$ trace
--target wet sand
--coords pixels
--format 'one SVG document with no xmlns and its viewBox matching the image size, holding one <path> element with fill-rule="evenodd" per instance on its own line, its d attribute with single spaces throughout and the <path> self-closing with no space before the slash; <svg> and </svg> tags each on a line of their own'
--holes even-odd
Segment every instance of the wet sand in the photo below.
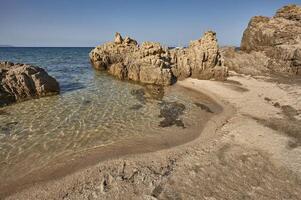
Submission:
<svg viewBox="0 0 301 200">
<path fill-rule="evenodd" d="M 301 193 L 301 146 L 299 145 L 301 112 L 301 85 L 275 81 L 267 77 L 255 77 L 233 74 L 226 83 L 191 79 L 178 82 L 177 84 L 195 91 L 203 93 L 223 108 L 222 112 L 212 116 L 202 129 L 197 131 L 197 135 L 186 140 L 186 137 L 177 137 L 183 139 L 178 146 L 166 145 L 164 149 L 148 152 L 135 152 L 115 158 L 102 161 L 94 165 L 87 166 L 65 176 L 52 180 L 37 183 L 21 191 L 16 191 L 6 199 L 143 199 L 147 200 L 168 199 L 300 199 Z M 173 136 L 159 140 L 172 142 L 178 138 Z M 210 111 L 200 103 L 200 108 Z M 91 156 L 91 160 L 99 158 Z"/>
</svg>

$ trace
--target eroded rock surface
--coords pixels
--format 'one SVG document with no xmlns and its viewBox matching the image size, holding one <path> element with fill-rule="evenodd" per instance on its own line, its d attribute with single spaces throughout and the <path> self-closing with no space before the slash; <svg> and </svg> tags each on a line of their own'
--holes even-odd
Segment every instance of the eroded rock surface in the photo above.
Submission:
<svg viewBox="0 0 301 200">
<path fill-rule="evenodd" d="M 275 16 L 270 18 L 261 16 L 256 16 L 251 19 L 246 30 L 244 32 L 241 44 L 241 50 L 248 53 L 253 51 L 262 53 L 267 57 L 265 67 L 270 69 L 272 71 L 293 74 L 301 74 L 301 7 L 297 5 L 288 5 L 280 9 L 276 12 Z"/>
<path fill-rule="evenodd" d="M 148 84 L 163 85 L 171 85 L 178 79 L 186 78 L 191 76 L 202 79 L 214 79 L 223 80 L 227 75 L 227 69 L 221 65 L 221 61 L 215 32 L 209 31 L 200 40 L 192 41 L 189 47 L 185 49 L 174 49 L 170 50 L 161 46 L 160 43 L 152 42 L 144 42 L 140 45 L 134 40 L 128 37 L 124 38 L 118 33 L 115 34 L 114 42 L 110 42 L 100 46 L 98 46 L 90 52 L 90 58 L 94 67 L 99 70 L 106 70 L 111 74 L 123 80 L 130 80 Z"/>
<path fill-rule="evenodd" d="M 232 47 L 223 47 L 222 49 L 221 47 L 221 52 L 223 59 L 224 64 L 229 70 L 234 71 L 241 74 L 256 75 L 262 75 L 266 74 L 267 75 L 271 73 L 271 70 L 269 65 L 269 61 L 270 59 L 263 53 L 259 51 L 246 52 L 241 50 L 238 49 L 240 48 Z"/>
<path fill-rule="evenodd" d="M 16 64 L 9 62 L 0 62 L 0 76 L 1 80 L 0 85 L 0 107 L 14 102 L 21 101 L 34 98 L 58 94 L 60 90 L 58 82 L 52 77 L 48 75 L 44 69 L 37 67 L 25 64 Z"/>
<path fill-rule="evenodd" d="M 222 65 L 221 59 L 215 32 L 210 31 L 205 33 L 203 37 L 198 40 L 191 41 L 189 47 L 184 49 L 179 49 L 171 50 L 172 64 L 174 64 L 173 71 L 176 77 L 181 80 L 191 76 L 192 77 L 200 79 L 211 79 L 213 78 L 219 80 L 224 80 L 227 75 L 227 69 L 224 67 Z"/>
</svg>

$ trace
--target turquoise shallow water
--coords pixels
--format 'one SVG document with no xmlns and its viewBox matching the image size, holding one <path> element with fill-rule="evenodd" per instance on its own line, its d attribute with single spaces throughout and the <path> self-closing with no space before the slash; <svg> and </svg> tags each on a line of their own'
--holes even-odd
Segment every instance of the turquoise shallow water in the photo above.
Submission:
<svg viewBox="0 0 301 200">
<path fill-rule="evenodd" d="M 178 91 L 160 92 L 156 89 L 147 89 L 141 85 L 119 81 L 103 72 L 94 71 L 89 63 L 88 54 L 91 48 L 0 48 L 0 60 L 32 64 L 45 68 L 49 74 L 55 77 L 61 85 L 61 95 L 27 101 L 5 107 L 0 109 L 0 179 L 3 181 L 12 179 L 12 172 L 15 178 L 24 175 L 24 171 L 29 172 L 45 166 L 54 159 L 61 156 L 66 156 L 92 148 L 108 145 L 121 140 L 148 135 L 158 135 L 181 130 L 187 130 L 197 126 L 200 115 L 200 109 L 190 97 Z"/>
</svg>

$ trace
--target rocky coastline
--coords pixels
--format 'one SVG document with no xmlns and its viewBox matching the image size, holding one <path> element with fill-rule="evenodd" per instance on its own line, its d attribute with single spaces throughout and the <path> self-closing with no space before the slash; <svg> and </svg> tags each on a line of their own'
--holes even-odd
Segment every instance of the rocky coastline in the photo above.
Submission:
<svg viewBox="0 0 301 200">
<path fill-rule="evenodd" d="M 228 70 L 222 64 L 215 32 L 210 31 L 205 33 L 203 37 L 198 40 L 192 41 L 188 48 L 179 49 L 179 48 L 170 49 L 162 47 L 160 43 L 152 42 L 144 42 L 140 45 L 134 40 L 129 37 L 124 38 L 118 33 L 116 33 L 114 41 L 98 46 L 90 52 L 89 56 L 93 67 L 98 70 L 107 70 L 109 74 L 111 74 L 123 80 L 130 80 L 147 84 L 164 85 L 164 86 L 173 84 L 178 80 L 182 80 L 189 77 L 203 79 L 226 80 Z"/>
<path fill-rule="evenodd" d="M 260 75 L 264 74 L 267 75 L 274 74 L 290 76 L 301 75 L 301 22 L 300 18 L 301 14 L 301 7 L 297 5 L 288 5 L 279 9 L 273 17 L 256 16 L 251 19 L 243 35 L 240 48 L 225 48 L 221 50 L 226 65 L 231 70 L 241 73 L 255 75 Z"/>
</svg>

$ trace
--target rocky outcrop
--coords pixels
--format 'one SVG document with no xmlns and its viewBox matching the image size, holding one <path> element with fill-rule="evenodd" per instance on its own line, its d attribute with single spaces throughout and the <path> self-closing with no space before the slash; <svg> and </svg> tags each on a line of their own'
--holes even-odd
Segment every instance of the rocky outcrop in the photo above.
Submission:
<svg viewBox="0 0 301 200">
<path fill-rule="evenodd" d="M 202 79 L 213 79 L 223 80 L 227 75 L 227 69 L 221 66 L 220 58 L 216 36 L 214 32 L 207 32 L 202 39 L 191 42 L 189 48 L 183 49 L 174 49 L 170 50 L 161 46 L 160 43 L 152 42 L 144 42 L 140 45 L 134 40 L 128 37 L 124 38 L 118 33 L 115 34 L 114 42 L 110 42 L 100 46 L 98 46 L 90 52 L 90 59 L 93 66 L 99 70 L 106 70 L 111 74 L 123 80 L 130 80 L 148 84 L 163 85 L 171 85 L 178 79 L 186 78 L 191 76 Z"/>
<path fill-rule="evenodd" d="M 168 85 L 172 84 L 174 78 L 171 69 L 170 65 L 168 62 L 167 52 L 159 43 L 149 42 L 143 42 L 140 47 L 136 41 L 128 37 L 127 36 L 124 40 L 119 33 L 116 32 L 114 42 L 110 42 L 103 45 L 97 47 L 90 52 L 90 58 L 93 65 L 96 69 L 101 70 L 107 70 L 111 74 L 123 80 L 127 80 L 138 81 L 144 83 L 154 84 L 161 85 Z"/>
<path fill-rule="evenodd" d="M 270 60 L 264 53 L 256 51 L 254 51 L 247 53 L 243 51 L 239 50 L 239 48 L 233 47 L 224 47 L 220 49 L 221 54 L 223 58 L 224 65 L 228 67 L 229 70 L 234 71 L 241 74 L 256 75 L 269 75 L 270 73 L 269 64 L 269 60 Z"/>
<path fill-rule="evenodd" d="M 268 66 L 272 71 L 288 73 L 293 74 L 301 74 L 301 7 L 296 5 L 289 5 L 285 6 L 277 11 L 274 17 L 270 18 L 269 17 L 257 16 L 253 17 L 250 21 L 247 28 L 244 32 L 241 44 L 241 50 L 248 52 L 254 51 L 261 52 L 268 57 Z"/>
<path fill-rule="evenodd" d="M 286 6 L 285 6 L 278 10 L 276 13 L 275 17 L 280 18 L 284 18 L 284 19 L 296 21 L 301 22 L 301 7 L 297 5 L 292 5 L 294 4 Z"/>
<path fill-rule="evenodd" d="M 14 102 L 21 101 L 29 99 L 58 94 L 60 90 L 58 82 L 52 77 L 48 75 L 46 71 L 41 68 L 25 64 L 16 64 L 9 62 L 0 62 L 0 107 Z"/>
<path fill-rule="evenodd" d="M 181 80 L 191 76 L 191 77 L 201 79 L 209 79 L 224 80 L 227 75 L 227 68 L 223 67 L 222 64 L 218 45 L 215 32 L 210 31 L 205 33 L 203 37 L 198 40 L 191 41 L 189 47 L 185 49 L 179 49 L 171 50 L 170 55 L 171 53 L 172 63 L 174 66 L 172 69 L 174 74 L 177 78 Z"/>
</svg>

